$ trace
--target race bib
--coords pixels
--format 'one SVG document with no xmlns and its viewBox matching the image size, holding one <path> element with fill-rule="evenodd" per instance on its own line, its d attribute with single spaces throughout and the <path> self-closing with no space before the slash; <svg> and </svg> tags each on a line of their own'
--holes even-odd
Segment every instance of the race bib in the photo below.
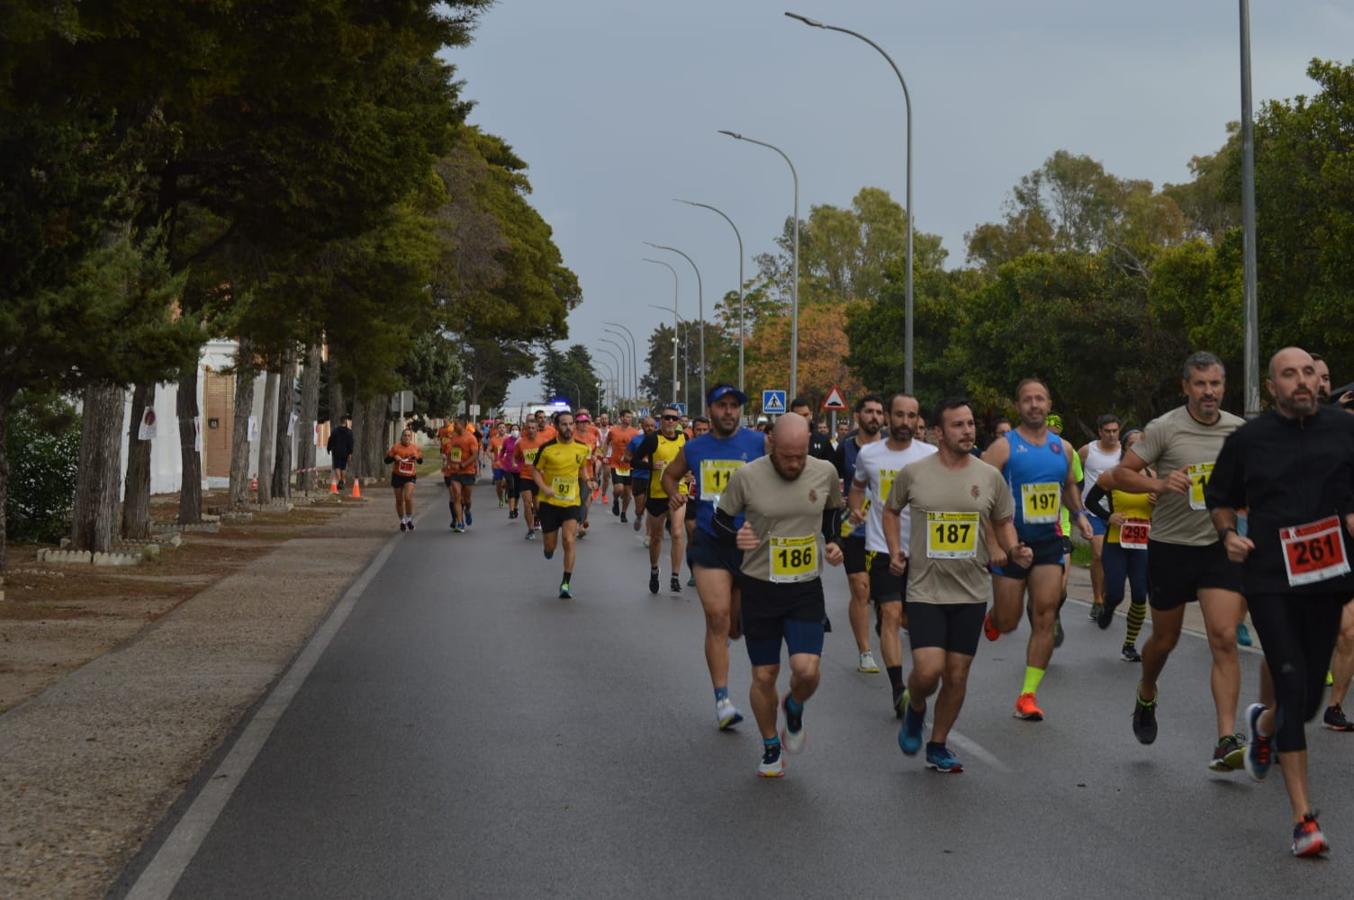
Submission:
<svg viewBox="0 0 1354 900">
<path fill-rule="evenodd" d="M 947 512 L 927 511 L 927 557 L 931 559 L 971 559 L 977 557 L 977 540 L 979 528 L 979 514 L 975 512 Z"/>
<path fill-rule="evenodd" d="M 576 479 L 563 476 L 557 476 L 552 479 L 551 487 L 556 499 L 563 501 L 569 501 L 577 499 L 578 483 Z"/>
<path fill-rule="evenodd" d="M 626 467 L 616 466 L 613 470 L 615 475 L 622 477 L 629 477 L 631 473 L 630 468 Z"/>
<path fill-rule="evenodd" d="M 1189 498 L 1189 507 L 1194 510 L 1202 511 L 1206 509 L 1204 494 L 1214 468 L 1214 463 L 1202 463 L 1188 466 L 1186 471 L 1190 481 Z"/>
<path fill-rule="evenodd" d="M 700 463 L 700 494 L 702 501 L 709 501 L 717 505 L 721 495 L 727 487 L 733 473 L 745 464 L 740 460 L 727 460 L 705 459 Z"/>
<path fill-rule="evenodd" d="M 897 474 L 898 470 L 880 469 L 880 493 L 876 499 L 881 503 L 885 503 L 890 495 L 895 478 Z"/>
<path fill-rule="evenodd" d="M 416 475 L 416 461 L 411 458 L 400 458 L 396 464 L 396 472 L 401 476 L 408 477 Z"/>
<path fill-rule="evenodd" d="M 450 459 L 454 462 L 460 462 L 462 459 L 462 449 L 458 447 L 454 447 L 450 449 Z"/>
<path fill-rule="evenodd" d="M 1023 521 L 1026 524 L 1051 524 L 1059 521 L 1061 484 L 1053 483 L 1033 483 L 1021 485 Z"/>
<path fill-rule="evenodd" d="M 770 537 L 770 581 L 777 583 L 788 583 L 808 581 L 818 577 L 819 573 L 817 546 L 817 538 L 813 535 L 801 537 Z"/>
<path fill-rule="evenodd" d="M 1346 555 L 1341 520 L 1337 515 L 1311 523 L 1280 529 L 1280 537 L 1289 586 L 1297 586 L 1329 580 L 1348 573 L 1351 569 Z"/>
<path fill-rule="evenodd" d="M 525 462 L 529 465 L 535 465 L 539 452 L 539 448 L 536 449 L 526 450 L 523 454 Z"/>
<path fill-rule="evenodd" d="M 1128 550 L 1146 550 L 1148 546 L 1148 539 L 1150 534 L 1151 524 L 1149 520 L 1135 519 L 1127 519 L 1121 525 L 1119 531 L 1119 543 L 1122 548 Z"/>
</svg>

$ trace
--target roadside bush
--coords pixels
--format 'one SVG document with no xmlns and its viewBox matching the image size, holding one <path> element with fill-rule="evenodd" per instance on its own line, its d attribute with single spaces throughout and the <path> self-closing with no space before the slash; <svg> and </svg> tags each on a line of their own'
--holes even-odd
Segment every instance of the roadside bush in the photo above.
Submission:
<svg viewBox="0 0 1354 900">
<path fill-rule="evenodd" d="M 78 420 L 69 404 L 60 400 L 46 400 L 39 402 L 17 402 L 8 419 L 6 448 L 10 467 L 9 492 L 6 508 L 8 538 L 12 541 L 56 542 L 68 533 L 75 489 L 80 435 Z"/>
</svg>

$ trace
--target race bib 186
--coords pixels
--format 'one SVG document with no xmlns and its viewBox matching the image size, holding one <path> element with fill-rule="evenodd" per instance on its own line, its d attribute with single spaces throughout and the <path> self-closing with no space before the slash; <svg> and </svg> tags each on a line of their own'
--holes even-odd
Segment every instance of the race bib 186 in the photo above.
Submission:
<svg viewBox="0 0 1354 900">
<path fill-rule="evenodd" d="M 1049 482 L 1024 484 L 1021 486 L 1022 516 L 1024 524 L 1048 524 L 1055 523 L 1059 520 L 1061 484 Z"/>
<path fill-rule="evenodd" d="M 970 559 L 976 557 L 979 526 L 979 512 L 949 512 L 927 511 L 927 557 L 933 559 Z"/>
<path fill-rule="evenodd" d="M 1295 586 L 1324 581 L 1349 573 L 1351 569 L 1346 555 L 1340 518 L 1335 515 L 1324 519 L 1303 525 L 1280 529 L 1280 537 L 1289 584 Z"/>
<path fill-rule="evenodd" d="M 819 572 L 816 536 L 811 535 L 800 537 L 770 537 L 770 581 L 779 583 L 808 581 L 818 577 Z"/>
</svg>

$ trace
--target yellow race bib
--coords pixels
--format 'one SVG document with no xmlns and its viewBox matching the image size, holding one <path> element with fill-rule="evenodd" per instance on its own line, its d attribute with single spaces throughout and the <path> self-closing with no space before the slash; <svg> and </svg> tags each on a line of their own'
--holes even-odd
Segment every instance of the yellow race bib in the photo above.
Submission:
<svg viewBox="0 0 1354 900">
<path fill-rule="evenodd" d="M 890 495 L 898 470 L 880 469 L 880 492 L 877 501 L 881 503 L 885 503 Z"/>
<path fill-rule="evenodd" d="M 816 536 L 810 535 L 801 537 L 771 537 L 769 546 L 770 558 L 771 581 L 777 583 L 788 583 L 808 581 L 818 577 L 819 571 Z"/>
<path fill-rule="evenodd" d="M 578 484 L 577 479 L 563 476 L 557 476 L 552 479 L 551 487 L 556 499 L 563 501 L 571 501 L 577 499 Z"/>
<path fill-rule="evenodd" d="M 730 460 L 706 459 L 700 463 L 700 494 L 702 500 L 718 504 L 721 495 L 726 490 L 733 473 L 745 464 L 742 460 Z"/>
<path fill-rule="evenodd" d="M 462 458 L 462 450 L 458 447 L 450 448 L 450 460 L 453 462 L 460 462 Z"/>
<path fill-rule="evenodd" d="M 927 511 L 927 557 L 931 559 L 971 559 L 977 557 L 977 540 L 979 528 L 979 514 L 975 512 L 947 512 Z"/>
<path fill-rule="evenodd" d="M 1204 493 L 1214 468 L 1214 463 L 1201 463 L 1188 466 L 1186 471 L 1190 481 L 1189 503 L 1190 509 L 1202 511 L 1206 509 Z"/>
<path fill-rule="evenodd" d="M 1028 483 L 1021 486 L 1023 520 L 1024 524 L 1050 524 L 1059 522 L 1061 484 L 1050 483 Z"/>
</svg>

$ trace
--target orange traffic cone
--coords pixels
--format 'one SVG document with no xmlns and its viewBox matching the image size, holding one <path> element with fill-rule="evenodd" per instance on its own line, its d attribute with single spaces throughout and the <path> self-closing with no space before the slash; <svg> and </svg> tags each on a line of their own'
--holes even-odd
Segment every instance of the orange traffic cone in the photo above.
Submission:
<svg viewBox="0 0 1354 900">
<path fill-rule="evenodd" d="M 335 495 L 339 494 L 336 475 L 331 474 L 331 480 L 329 488 L 329 492 L 331 495 Z"/>
<path fill-rule="evenodd" d="M 354 499 L 361 499 L 360 478 L 355 477 L 353 480 L 353 487 L 351 495 Z"/>
</svg>

